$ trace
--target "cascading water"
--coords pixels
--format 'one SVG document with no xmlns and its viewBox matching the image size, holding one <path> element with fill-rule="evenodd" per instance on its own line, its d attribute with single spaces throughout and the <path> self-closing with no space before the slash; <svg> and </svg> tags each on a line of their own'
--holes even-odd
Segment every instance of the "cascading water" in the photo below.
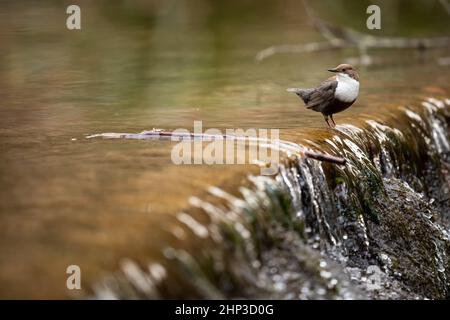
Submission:
<svg viewBox="0 0 450 320">
<path fill-rule="evenodd" d="M 92 285 L 95 298 L 266 298 L 300 299 L 413 298 L 448 298 L 450 294 L 450 202 L 448 198 L 450 191 L 449 100 L 428 99 L 421 105 L 404 107 L 382 120 L 367 120 L 363 126 L 343 125 L 338 126 L 333 137 L 322 142 L 321 151 L 345 157 L 347 161 L 345 167 L 292 155 L 285 157 L 278 174 L 273 178 L 258 176 L 248 176 L 249 185 L 241 186 L 238 197 L 216 187 L 210 187 L 208 200 L 194 197 L 190 199 L 190 209 L 177 215 L 177 223 L 188 232 L 193 240 L 190 244 L 163 247 L 160 261 L 151 262 L 148 266 L 127 259 L 123 261 L 121 269 Z"/>
</svg>

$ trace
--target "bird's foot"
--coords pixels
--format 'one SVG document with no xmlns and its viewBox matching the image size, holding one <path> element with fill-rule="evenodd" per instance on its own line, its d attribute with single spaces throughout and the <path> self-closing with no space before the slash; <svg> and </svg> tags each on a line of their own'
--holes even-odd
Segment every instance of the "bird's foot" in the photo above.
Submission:
<svg viewBox="0 0 450 320">
<path fill-rule="evenodd" d="M 331 114 L 330 118 L 333 124 L 333 128 L 336 127 L 336 124 Z"/>
<path fill-rule="evenodd" d="M 329 128 L 334 128 L 336 125 L 334 121 L 332 119 L 332 121 L 331 125 L 328 119 L 325 119 L 326 122 Z"/>
</svg>

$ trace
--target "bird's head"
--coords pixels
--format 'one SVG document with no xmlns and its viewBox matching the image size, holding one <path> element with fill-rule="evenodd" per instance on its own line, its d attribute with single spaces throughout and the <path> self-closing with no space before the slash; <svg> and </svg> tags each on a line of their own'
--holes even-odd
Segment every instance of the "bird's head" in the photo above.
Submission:
<svg viewBox="0 0 450 320">
<path fill-rule="evenodd" d="M 343 75 L 347 75 L 352 78 L 358 81 L 359 81 L 359 77 L 357 72 L 355 68 L 352 65 L 348 64 L 341 64 L 336 67 L 332 69 L 328 69 L 328 71 L 335 73 L 337 73 Z"/>
</svg>

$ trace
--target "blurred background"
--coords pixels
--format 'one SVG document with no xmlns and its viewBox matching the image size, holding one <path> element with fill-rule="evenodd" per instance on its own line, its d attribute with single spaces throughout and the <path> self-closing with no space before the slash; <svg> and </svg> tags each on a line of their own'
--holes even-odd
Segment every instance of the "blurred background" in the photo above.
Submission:
<svg viewBox="0 0 450 320">
<path fill-rule="evenodd" d="M 330 75 L 325 70 L 345 61 L 357 61 L 360 53 L 355 47 L 308 53 L 276 53 L 261 61 L 256 60 L 257 53 L 270 46 L 303 44 L 327 40 L 313 26 L 301 0 L 272 1 L 265 0 L 251 1 L 176 0 L 156 1 L 132 0 L 114 1 L 14 1 L 0 0 L 0 298 L 30 297 L 67 297 L 65 268 L 69 264 L 80 264 L 85 278 L 94 281 L 103 271 L 114 269 L 123 255 L 139 259 L 157 256 L 162 243 L 173 239 L 162 232 L 171 228 L 170 215 L 187 205 L 186 199 L 208 185 L 225 183 L 238 185 L 249 167 L 176 167 L 170 161 L 170 144 L 162 142 L 87 141 L 85 135 L 103 132 L 138 132 L 156 127 L 171 130 L 178 128 L 192 129 L 194 120 L 202 120 L 205 127 L 226 128 L 264 128 L 297 129 L 312 139 L 324 125 L 321 115 L 305 111 L 297 99 L 284 91 L 288 87 L 315 86 Z M 360 66 L 361 96 L 356 105 L 336 119 L 350 123 L 376 108 L 388 108 L 431 94 L 446 94 L 449 82 L 449 47 L 445 46 L 435 49 L 369 49 L 372 64 Z M 450 14 L 447 1 L 429 0 L 395 0 L 377 1 L 323 0 L 307 2 L 315 15 L 330 24 L 377 37 L 432 38 L 450 37 Z M 381 30 L 366 30 L 366 7 L 376 3 L 381 9 Z M 66 9 L 72 3 L 81 7 L 81 30 L 68 30 Z"/>
</svg>

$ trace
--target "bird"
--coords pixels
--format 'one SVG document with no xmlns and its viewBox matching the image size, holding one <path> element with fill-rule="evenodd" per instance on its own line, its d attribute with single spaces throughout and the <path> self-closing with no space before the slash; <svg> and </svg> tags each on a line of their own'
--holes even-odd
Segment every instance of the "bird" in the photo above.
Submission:
<svg viewBox="0 0 450 320">
<path fill-rule="evenodd" d="M 294 93 L 302 99 L 307 108 L 322 113 L 329 128 L 336 126 L 336 124 L 333 118 L 333 114 L 340 112 L 350 107 L 356 100 L 358 96 L 360 83 L 358 73 L 352 65 L 348 64 L 341 64 L 336 67 L 328 70 L 329 71 L 337 74 L 329 78 L 316 87 L 308 89 L 300 88 L 288 88 L 287 91 Z M 330 118 L 333 126 L 330 125 L 329 120 Z"/>
</svg>

